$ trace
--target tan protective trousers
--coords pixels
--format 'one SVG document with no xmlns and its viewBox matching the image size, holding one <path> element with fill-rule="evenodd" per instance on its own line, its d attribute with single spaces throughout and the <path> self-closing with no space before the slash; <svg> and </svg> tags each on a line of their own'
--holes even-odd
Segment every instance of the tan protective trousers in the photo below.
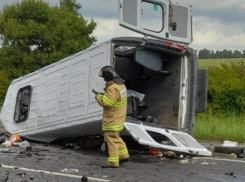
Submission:
<svg viewBox="0 0 245 182">
<path fill-rule="evenodd" d="M 119 166 L 119 160 L 125 159 L 129 157 L 128 151 L 126 145 L 120 136 L 120 132 L 105 132 L 104 135 L 104 140 L 106 144 L 107 148 L 107 156 L 108 154 L 107 163 L 110 165 L 115 166 Z"/>
</svg>

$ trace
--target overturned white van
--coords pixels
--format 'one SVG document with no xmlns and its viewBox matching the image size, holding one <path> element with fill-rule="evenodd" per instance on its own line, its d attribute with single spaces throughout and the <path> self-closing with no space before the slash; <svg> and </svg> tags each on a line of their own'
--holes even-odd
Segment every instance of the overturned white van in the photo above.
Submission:
<svg viewBox="0 0 245 182">
<path fill-rule="evenodd" d="M 43 68 L 37 71 L 14 80 L 9 87 L 7 93 L 1 113 L 1 120 L 6 130 L 11 133 L 17 133 L 24 137 L 45 142 L 50 142 L 56 139 L 98 134 L 102 133 L 101 129 L 102 109 L 95 100 L 92 89 L 103 92 L 104 82 L 98 75 L 99 70 L 106 65 L 112 65 L 121 77 L 125 79 L 128 92 L 128 115 L 125 125 L 125 131 L 141 144 L 196 155 L 210 156 L 211 153 L 190 136 L 194 124 L 196 112 L 203 112 L 206 107 L 206 93 L 207 84 L 205 71 L 198 71 L 196 51 L 188 47 L 192 40 L 192 7 L 173 3 L 167 0 L 119 0 L 119 24 L 144 35 L 144 38 L 134 37 L 125 37 L 115 38 L 94 46 Z M 149 16 L 156 16 L 160 22 L 154 27 L 149 27 L 143 22 Z"/>
</svg>

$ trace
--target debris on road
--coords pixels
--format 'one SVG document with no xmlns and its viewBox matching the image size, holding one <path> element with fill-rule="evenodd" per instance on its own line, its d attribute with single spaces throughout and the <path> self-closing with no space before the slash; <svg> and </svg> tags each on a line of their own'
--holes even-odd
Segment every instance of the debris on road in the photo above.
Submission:
<svg viewBox="0 0 245 182">
<path fill-rule="evenodd" d="M 9 140 L 13 142 L 20 142 L 21 140 L 20 136 L 18 134 L 15 134 L 11 135 Z"/>
<path fill-rule="evenodd" d="M 189 160 L 187 159 L 182 159 L 184 160 L 179 160 L 179 163 L 184 164 L 188 164 L 189 162 Z"/>
<path fill-rule="evenodd" d="M 0 149 L 0 152 L 3 153 L 14 153 L 9 149 L 3 148 L 5 149 Z"/>
<path fill-rule="evenodd" d="M 151 147 L 149 147 L 149 153 L 152 155 L 158 155 L 160 151 L 160 149 Z"/>
<path fill-rule="evenodd" d="M 5 140 L 1 139 L 2 143 L 2 146 L 5 147 L 11 147 L 15 145 L 18 145 L 18 142 L 22 141 L 21 140 L 20 136 L 18 134 L 15 134 L 11 135 L 8 139 L 4 134 L 4 139 Z"/>
<path fill-rule="evenodd" d="M 235 179 L 236 177 L 233 172 L 228 172 L 226 173 L 225 174 L 225 175 L 234 177 Z"/>
<path fill-rule="evenodd" d="M 200 164 L 205 165 L 209 165 L 209 163 L 207 162 L 203 162 Z"/>
<path fill-rule="evenodd" d="M 25 141 L 18 143 L 17 145 L 22 148 L 27 148 L 31 147 L 30 143 L 29 142 L 25 140 Z"/>
<path fill-rule="evenodd" d="M 14 143 L 12 141 L 8 140 L 7 140 L 1 144 L 3 145 L 1 146 L 6 147 L 10 147 L 14 145 Z"/>
<path fill-rule="evenodd" d="M 18 175 L 24 177 L 26 176 L 26 173 L 18 173 L 15 175 Z"/>
<path fill-rule="evenodd" d="M 176 153 L 172 151 L 167 151 L 163 153 L 165 157 L 170 158 L 174 159 L 172 158 L 178 158 Z"/>
<path fill-rule="evenodd" d="M 244 147 L 240 147 L 236 146 L 238 147 L 230 146 L 232 147 L 228 146 L 215 146 L 214 149 L 214 153 L 218 153 L 229 154 L 234 154 L 238 157 L 240 158 L 244 157 Z"/>
<path fill-rule="evenodd" d="M 237 158 L 237 155 L 233 153 L 229 154 L 220 153 L 216 152 L 213 152 L 213 156 L 216 156 L 228 158 Z"/>
<path fill-rule="evenodd" d="M 81 181 L 83 182 L 87 182 L 88 180 L 89 179 L 85 176 L 82 176 Z"/>
<path fill-rule="evenodd" d="M 223 141 L 225 142 L 221 145 L 223 146 L 228 147 L 237 147 L 238 146 L 238 142 L 227 141 Z"/>
<path fill-rule="evenodd" d="M 6 138 L 4 133 L 0 133 L 0 143 L 1 143 L 5 142 Z"/>
</svg>

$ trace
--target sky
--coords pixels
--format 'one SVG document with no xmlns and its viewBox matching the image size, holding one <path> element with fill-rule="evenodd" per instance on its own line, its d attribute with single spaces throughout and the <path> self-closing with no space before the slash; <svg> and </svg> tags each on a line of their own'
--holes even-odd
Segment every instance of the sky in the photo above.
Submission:
<svg viewBox="0 0 245 182">
<path fill-rule="evenodd" d="M 189 46 L 193 48 L 199 50 L 206 48 L 212 50 L 221 50 L 225 49 L 232 50 L 245 50 L 245 0 L 174 0 L 177 2 L 191 5 L 193 9 L 193 41 Z M 118 21 L 118 0 L 77 0 L 78 3 L 82 5 L 81 13 L 84 18 L 89 21 L 92 19 L 97 23 L 96 31 L 92 34 L 97 37 L 97 43 L 102 42 L 114 37 L 127 36 L 134 36 L 143 37 L 141 35 L 119 26 Z M 10 4 L 18 0 L 0 0 L 0 9 L 6 3 Z M 53 6 L 59 4 L 59 0 L 43 0 L 49 3 Z M 149 23 L 153 25 L 155 21 L 153 17 L 148 19 Z"/>
</svg>

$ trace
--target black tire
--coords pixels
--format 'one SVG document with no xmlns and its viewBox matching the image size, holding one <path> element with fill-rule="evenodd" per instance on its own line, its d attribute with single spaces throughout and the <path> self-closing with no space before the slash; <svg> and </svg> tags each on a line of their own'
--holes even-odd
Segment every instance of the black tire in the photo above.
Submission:
<svg viewBox="0 0 245 182">
<path fill-rule="evenodd" d="M 196 107 L 196 102 L 197 84 L 197 74 L 198 62 L 197 55 L 195 50 L 191 48 L 188 48 L 188 60 L 189 64 L 188 65 L 189 78 L 188 95 L 188 102 L 187 109 L 188 107 L 187 121 L 187 125 L 188 131 L 184 131 L 191 135 L 192 135 L 193 130 L 195 121 Z"/>
<path fill-rule="evenodd" d="M 214 152 L 228 154 L 234 153 L 235 154 L 238 156 L 242 155 L 244 151 L 244 148 L 242 147 L 233 147 L 219 146 L 215 146 L 214 148 Z"/>
<path fill-rule="evenodd" d="M 207 72 L 204 70 L 198 70 L 198 77 L 197 86 L 198 84 L 197 93 L 197 104 L 196 111 L 197 113 L 201 113 L 205 111 L 207 107 Z"/>
</svg>

